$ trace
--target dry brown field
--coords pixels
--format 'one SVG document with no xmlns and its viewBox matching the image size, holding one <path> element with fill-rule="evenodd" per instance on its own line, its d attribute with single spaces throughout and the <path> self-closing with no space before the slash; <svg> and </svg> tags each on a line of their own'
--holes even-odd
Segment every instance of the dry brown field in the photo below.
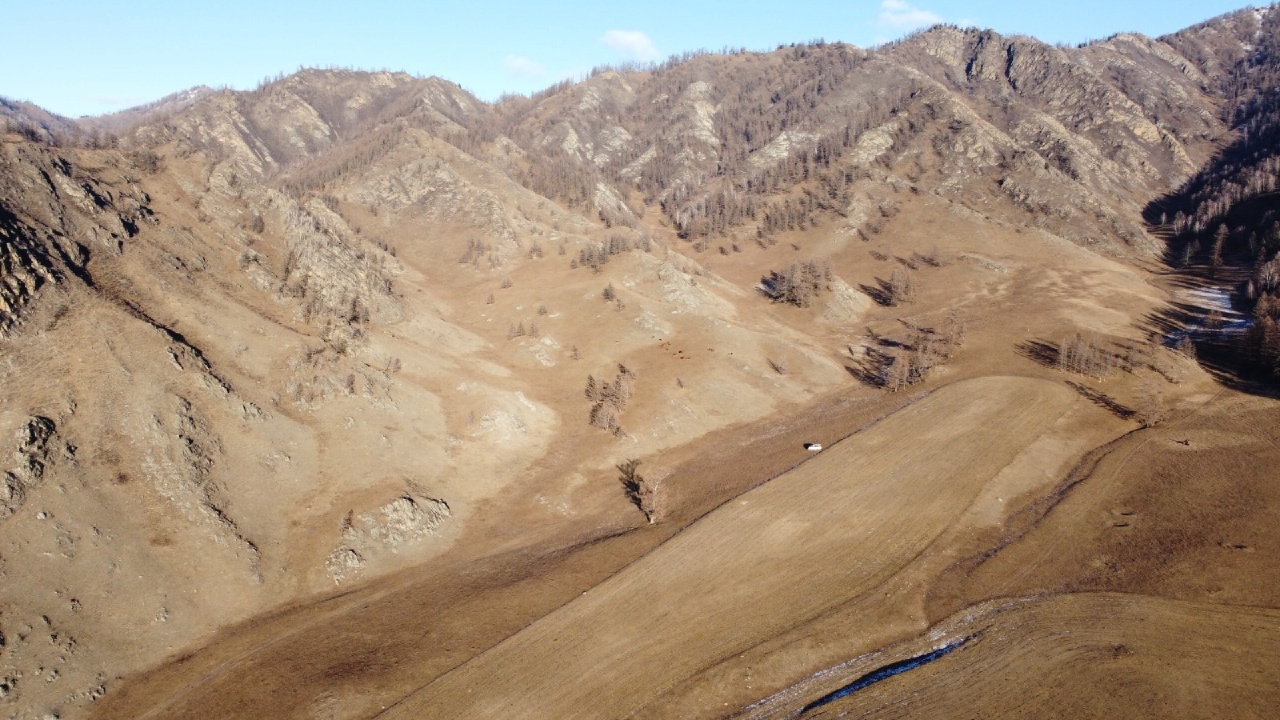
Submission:
<svg viewBox="0 0 1280 720">
<path fill-rule="evenodd" d="M 897 244 L 923 243 L 945 225 L 955 233 L 943 249 L 957 256 L 983 248 L 982 262 L 960 261 L 936 271 L 909 317 L 935 317 L 951 303 L 969 309 L 971 320 L 964 356 L 935 380 L 900 394 L 855 387 L 833 391 L 749 422 L 738 422 L 663 453 L 657 469 L 669 477 L 673 511 L 653 527 L 623 504 L 608 478 L 542 490 L 575 506 L 578 522 L 559 525 L 531 502 L 498 497 L 481 504 L 441 558 L 322 600 L 288 607 L 221 632 L 201 648 L 127 680 L 99 703 L 94 717 L 329 718 L 405 717 L 786 717 L 876 668 L 934 649 L 945 638 L 966 636 L 961 617 L 986 627 L 985 607 L 1082 592 L 1150 593 L 1154 600 L 1215 601 L 1185 593 L 1213 563 L 1205 556 L 1171 577 L 1168 560 L 1190 550 L 1186 539 L 1224 492 L 1218 523 L 1254 522 L 1254 541 L 1228 553 L 1254 590 L 1277 587 L 1268 572 L 1270 504 L 1250 494 L 1272 487 L 1272 401 L 1223 388 L 1193 365 L 1169 355 L 1182 377 L 1169 387 L 1170 421 L 1145 431 L 1114 412 L 1137 394 L 1137 379 L 1120 375 L 1103 382 L 1065 374 L 1018 351 L 1021 339 L 1054 337 L 1074 327 L 1133 334 L 1135 310 L 1159 307 L 1159 280 L 1067 245 L 1031 244 L 1008 228 L 992 235 L 925 202 L 901 222 Z M 572 445 L 532 468 L 543 478 L 567 472 L 592 436 L 573 430 Z M 903 310 L 876 307 L 866 313 L 867 333 L 895 333 Z M 937 661 L 939 668 L 954 667 L 997 643 L 973 643 Z M 1162 466 L 1191 486 L 1162 494 Z M 706 352 L 688 371 L 707 372 L 720 360 Z M 940 717 L 958 710 L 944 698 L 933 701 Z M 806 440 L 829 445 L 815 457 L 803 450 Z M 1102 581 L 1133 576 L 1159 587 Z M 1037 665 L 1007 682 L 1034 682 Z M 747 345 L 721 344 L 720 353 L 750 352 Z M 924 668 L 882 682 L 889 689 Z M 1274 608 L 1273 594 L 1249 602 Z M 1146 554 L 1127 556 L 1126 539 Z"/>
<path fill-rule="evenodd" d="M 0 718 L 385 720 L 427 718 L 1161 717 L 1266 717 L 1280 685 L 1280 403 L 1245 362 L 1269 362 L 1269 324 L 1247 336 L 1247 296 L 1279 291 L 1280 263 L 1250 269 L 1280 247 L 1280 214 L 1263 194 L 1230 210 L 1194 185 L 1197 171 L 1232 196 L 1272 186 L 1270 150 L 1219 152 L 1267 134 L 1232 127 L 1275 76 L 1260 36 L 1280 15 L 1246 9 L 1163 39 L 1122 34 L 1074 49 L 944 25 L 871 50 L 821 42 L 602 71 L 535 96 L 485 103 L 447 79 L 310 69 L 247 92 L 213 90 L 96 124 L 92 136 L 22 125 L 24 108 L 0 102 L 0 712 Z M 624 490 L 635 463 L 646 483 Z"/>
</svg>

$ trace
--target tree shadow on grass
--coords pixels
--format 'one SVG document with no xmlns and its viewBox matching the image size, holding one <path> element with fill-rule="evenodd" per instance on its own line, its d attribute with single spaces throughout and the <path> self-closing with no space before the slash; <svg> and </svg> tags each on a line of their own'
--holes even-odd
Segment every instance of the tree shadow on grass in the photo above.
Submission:
<svg viewBox="0 0 1280 720">
<path fill-rule="evenodd" d="M 1160 309 L 1145 316 L 1139 327 L 1148 333 L 1159 337 L 1162 345 L 1172 348 L 1191 346 L 1196 362 L 1218 382 L 1227 387 L 1247 394 L 1280 399 L 1280 386 L 1263 371 L 1257 358 L 1247 350 L 1243 335 L 1249 329 L 1228 327 L 1218 328 L 1207 327 L 1210 313 L 1204 307 L 1173 301 Z"/>
<path fill-rule="evenodd" d="M 1130 419 L 1136 414 L 1134 410 L 1118 402 L 1109 396 L 1102 392 L 1076 381 L 1067 381 L 1067 385 L 1081 395 L 1095 404 L 1123 419 Z"/>
<path fill-rule="evenodd" d="M 859 284 L 859 289 L 879 305 L 886 307 L 891 306 L 892 300 L 891 286 L 889 282 L 875 277 L 875 286 L 864 284 Z"/>
<path fill-rule="evenodd" d="M 1044 340 L 1034 339 L 1018 343 L 1016 349 L 1019 354 L 1047 368 L 1058 368 L 1060 364 L 1060 352 L 1056 344 Z"/>
<path fill-rule="evenodd" d="M 893 362 L 895 356 L 875 348 L 867 347 L 863 358 L 851 358 L 845 366 L 846 371 L 854 378 L 867 385 L 879 388 L 884 386 L 885 376 L 885 368 Z"/>
</svg>

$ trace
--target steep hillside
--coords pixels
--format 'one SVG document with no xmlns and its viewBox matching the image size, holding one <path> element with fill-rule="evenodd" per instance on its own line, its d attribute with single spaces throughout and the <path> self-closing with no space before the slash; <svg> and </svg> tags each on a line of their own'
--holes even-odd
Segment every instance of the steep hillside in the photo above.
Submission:
<svg viewBox="0 0 1280 720">
<path fill-rule="evenodd" d="M 886 188 L 896 186 L 934 193 L 1010 222 L 1042 226 L 1069 239 L 1117 253 L 1151 254 L 1159 250 L 1135 219 L 1134 210 L 1161 189 L 1177 185 L 1197 168 L 1211 140 L 1222 133 L 1214 98 L 1185 59 L 1163 44 L 1129 35 L 1077 50 L 1062 50 L 1028 39 L 943 27 L 924 32 L 871 54 L 841 45 L 798 46 L 765 55 L 705 56 L 643 74 L 604 73 L 529 107 L 499 108 L 531 117 L 507 132 L 540 162 L 530 186 L 573 203 L 593 204 L 606 220 L 628 223 L 640 206 L 656 203 L 674 230 L 701 248 L 734 240 L 771 242 L 775 234 L 833 218 L 850 234 L 877 232 L 876 214 Z M 632 198 L 638 208 L 618 207 L 616 200 Z M 580 180 L 583 164 L 595 178 Z"/>
<path fill-rule="evenodd" d="M 1238 282 L 1238 304 L 1253 315 L 1255 321 L 1248 331 L 1228 341 L 1232 364 L 1243 365 L 1245 371 L 1272 378 L 1280 374 L 1280 227 L 1280 83 L 1280 14 L 1272 8 L 1241 14 L 1245 39 L 1238 55 L 1229 58 L 1230 70 L 1216 81 L 1226 99 L 1221 113 L 1233 133 L 1211 160 L 1174 192 L 1147 207 L 1147 220 L 1160 226 L 1170 237 L 1168 256 L 1171 263 L 1217 279 L 1232 273 L 1231 268 L 1249 268 L 1248 277 Z M 1174 39 L 1210 31 L 1212 24 L 1179 33 Z"/>
<path fill-rule="evenodd" d="M 0 110 L 0 444 L 0 717 L 240 717 L 269 705 L 278 717 L 367 717 L 421 689 L 406 708 L 439 697 L 481 715 L 497 697 L 467 698 L 470 673 L 494 667 L 519 697 L 544 674 L 549 628 L 572 627 L 586 646 L 606 627 L 634 644 L 666 632 L 690 664 L 634 672 L 604 715 L 718 716 L 771 696 L 782 710 L 844 672 L 812 673 L 919 637 L 951 613 L 991 601 L 1007 578 L 971 584 L 954 570 L 1038 509 L 1082 456 L 1169 416 L 1191 417 L 1224 391 L 1163 333 L 1174 290 L 1161 262 L 1200 242 L 1189 264 L 1260 258 L 1251 298 L 1271 309 L 1274 78 L 1276 12 L 1245 10 L 1158 40 L 1127 34 L 1075 48 L 943 25 L 873 50 L 816 42 L 763 53 L 697 54 L 642 70 L 609 70 L 535 94 L 487 105 L 446 79 L 310 69 L 245 92 L 200 88 L 113 116 L 72 122 L 7 100 Z M 898 514 L 924 540 L 859 576 L 847 568 L 806 605 L 771 605 L 789 589 L 768 576 L 733 600 L 770 621 L 749 631 L 695 612 L 664 625 L 668 575 L 698 589 L 694 560 L 724 568 L 711 544 L 749 574 L 760 528 L 787 536 L 824 509 L 847 519 L 813 529 L 844 557 L 876 552 L 844 530 Z M 783 541 L 755 550 L 802 582 L 838 562 Z M 949 463 L 979 442 L 1000 444 L 998 463 L 957 480 Z M 838 454 L 782 475 L 809 456 L 801 442 L 845 439 Z M 975 436 L 955 415 L 986 402 L 994 409 Z M 953 502 L 924 518 L 894 498 L 929 505 L 946 489 Z M 643 469 L 627 496 L 617 476 L 629 459 Z M 539 695 L 545 713 L 565 713 L 555 692 Z M 856 624 L 863 612 L 885 621 L 873 630 Z M 1204 243 L 1225 226 L 1221 254 Z M 716 593 L 747 586 L 724 576 Z"/>
</svg>

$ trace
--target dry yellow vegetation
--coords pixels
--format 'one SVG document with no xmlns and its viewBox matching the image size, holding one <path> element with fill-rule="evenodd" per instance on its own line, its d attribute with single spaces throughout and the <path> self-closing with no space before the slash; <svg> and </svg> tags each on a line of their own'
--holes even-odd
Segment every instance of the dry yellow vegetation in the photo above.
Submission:
<svg viewBox="0 0 1280 720">
<path fill-rule="evenodd" d="M 825 41 L 602 72 L 530 97 L 484 103 L 449 81 L 385 72 L 303 71 L 248 92 L 210 90 L 78 126 L 0 101 L 0 703 L 2 717 L 365 720 L 372 717 L 705 718 L 885 713 L 1009 717 L 1025 714 L 1256 714 L 1275 701 L 1269 646 L 1280 595 L 1280 403 L 1231 361 L 1229 347 L 1272 347 L 1233 303 L 1232 285 L 1266 311 L 1275 269 L 1243 267 L 1280 249 L 1280 212 L 1260 201 L 1232 211 L 1187 183 L 1234 139 L 1229 103 L 1252 104 L 1274 14 L 1250 9 L 1156 40 L 1126 34 L 1076 48 L 944 26 L 868 51 Z M 1271 156 L 1246 173 L 1252 193 L 1276 166 Z M 1194 653 L 1171 657 L 1180 634 Z M 1194 253 L 1194 237 L 1222 239 Z"/>
<path fill-rule="evenodd" d="M 406 699 L 384 715 L 389 718 L 450 717 L 602 718 L 631 716 L 667 690 L 709 666 L 807 622 L 835 606 L 877 591 L 963 514 L 984 486 L 1031 444 L 1079 398 L 1059 384 L 1027 378 L 983 378 L 950 385 L 711 513 L 614 577 Z"/>
<path fill-rule="evenodd" d="M 1273 682 L 1280 670 L 1280 610 L 1182 601 L 1114 593 L 1081 593 L 984 604 L 940 625 L 931 645 L 909 651 L 922 652 L 962 640 L 957 649 L 925 665 L 875 683 L 823 706 L 749 714 L 750 718 L 955 718 L 1071 718 L 1104 717 L 1147 718 L 1194 717 L 1272 718 L 1280 701 L 1280 686 Z"/>
</svg>

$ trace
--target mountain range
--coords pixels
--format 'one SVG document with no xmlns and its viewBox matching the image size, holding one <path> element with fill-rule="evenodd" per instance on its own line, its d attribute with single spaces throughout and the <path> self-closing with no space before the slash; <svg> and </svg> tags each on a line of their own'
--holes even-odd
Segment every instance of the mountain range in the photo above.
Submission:
<svg viewBox="0 0 1280 720">
<path fill-rule="evenodd" d="M 1218 292 L 1262 308 L 1243 354 L 1280 364 L 1275 256 L 1280 247 L 1276 10 L 1242 9 L 1158 39 L 1127 33 L 1069 48 L 980 29 L 938 26 L 872 49 L 818 41 L 763 52 L 693 53 L 645 68 L 601 68 L 585 79 L 487 104 L 446 79 L 387 72 L 304 70 L 245 92 L 196 88 L 120 114 L 71 121 L 24 102 L 0 101 L 0 547 L 0 712 L 8 717 L 263 716 L 165 699 L 187 659 L 258 632 L 293 636 L 293 619 L 348 598 L 383 598 L 416 582 L 439 583 L 443 616 L 540 574 L 548 558 L 584 558 L 591 571 L 547 570 L 548 588 L 475 620 L 475 642 L 434 659 L 421 684 L 480 655 L 687 526 L 808 456 L 798 440 L 832 442 L 950 385 L 982 377 L 1073 377 L 1083 414 L 1045 468 L 1065 476 L 1086 453 L 1131 434 L 1156 381 L 1161 405 L 1186 412 L 1221 389 L 1225 371 L 1173 350 L 1175 332 L 1232 309 L 1195 300 Z M 689 698 L 713 672 L 704 667 L 616 715 L 718 717 Z M 339 691 L 290 700 L 288 717 L 365 717 L 406 690 L 366 690 L 348 707 Z M 818 660 L 788 660 L 763 684 L 732 698 L 735 712 L 809 676 Z M 987 601 L 937 574 L 931 623 Z M 1012 528 L 1057 485 L 1025 486 L 992 527 Z M 1275 609 L 1267 540 L 1247 568 L 1263 595 L 1238 601 Z M 640 460 L 649 495 L 641 499 L 631 464 L 631 502 L 616 476 L 627 460 Z M 333 685 L 383 671 L 303 670 Z M 506 579 L 470 583 L 472 565 Z M 1173 562 L 1201 539 L 1148 562 Z M 1248 403 L 1273 403 L 1265 391 L 1247 390 Z"/>
</svg>

